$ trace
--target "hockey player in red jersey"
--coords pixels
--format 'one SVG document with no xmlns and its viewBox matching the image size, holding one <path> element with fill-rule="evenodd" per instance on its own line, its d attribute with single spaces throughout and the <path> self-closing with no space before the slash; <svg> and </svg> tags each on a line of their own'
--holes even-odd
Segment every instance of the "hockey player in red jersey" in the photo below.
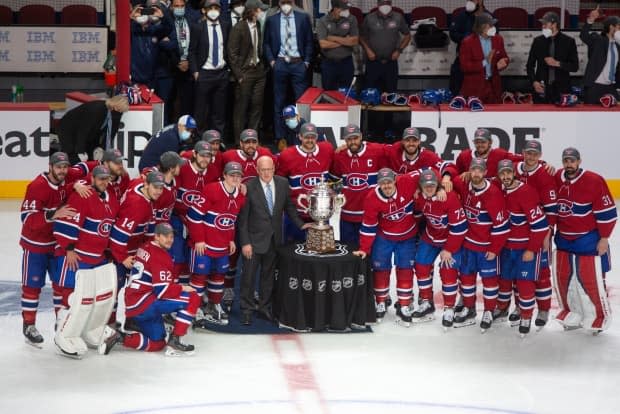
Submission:
<svg viewBox="0 0 620 414">
<path fill-rule="evenodd" d="M 119 149 L 109 149 L 103 153 L 101 164 L 105 166 L 109 169 L 111 176 L 110 182 L 108 188 L 116 197 L 119 202 L 127 189 L 130 181 L 129 175 L 123 165 L 123 155 Z"/>
<path fill-rule="evenodd" d="M 461 177 L 467 181 L 469 177 L 468 173 L 470 164 L 474 158 L 480 158 L 485 160 L 487 167 L 486 178 L 493 178 L 497 176 L 497 166 L 499 161 L 503 159 L 509 159 L 516 163 L 524 158 L 520 155 L 514 154 L 502 148 L 492 148 L 492 136 L 490 131 L 485 128 L 479 128 L 475 131 L 473 139 L 475 150 L 467 149 L 460 152 L 456 160 L 456 168 Z"/>
<path fill-rule="evenodd" d="M 22 261 L 22 294 L 21 299 L 23 323 L 23 333 L 28 343 L 39 347 L 44 339 L 35 326 L 36 316 L 41 288 L 45 285 L 46 273 L 52 275 L 54 263 L 54 249 L 56 242 L 53 235 L 53 220 L 60 218 L 72 218 L 76 213 L 74 209 L 66 205 L 67 195 L 67 187 L 65 180 L 70 165 L 68 154 L 61 152 L 51 154 L 48 171 L 39 175 L 27 186 L 26 193 L 21 205 L 21 218 L 22 226 L 20 244 L 23 250 Z M 60 295 L 54 291 L 54 306 L 57 311 L 60 304 Z"/>
<path fill-rule="evenodd" d="M 488 174 L 486 162 L 483 158 L 473 158 L 469 169 L 470 183 L 464 183 L 460 180 L 455 180 L 455 189 L 460 195 L 468 222 L 468 228 L 463 245 L 463 254 L 459 277 L 460 281 L 460 290 L 463 300 L 463 308 L 458 311 L 454 320 L 454 326 L 459 327 L 475 324 L 476 279 L 477 273 L 481 277 L 483 286 L 484 310 L 480 325 L 482 333 L 491 327 L 499 289 L 498 265 L 500 252 L 506 241 L 510 228 L 503 195 L 498 187 L 484 177 Z"/>
<path fill-rule="evenodd" d="M 441 187 L 436 173 L 431 170 L 426 170 L 421 173 L 419 181 L 420 192 L 415 196 L 415 211 L 421 213 L 425 221 L 425 227 L 418 244 L 415 260 L 415 270 L 419 291 L 419 305 L 412 315 L 414 322 L 432 320 L 435 309 L 433 301 L 433 282 L 432 278 L 434 262 L 439 255 L 440 263 L 439 273 L 441 278 L 444 307 L 442 325 L 447 328 L 453 326 L 455 301 L 458 288 L 457 278 L 462 256 L 461 248 L 467 229 L 467 220 L 462 206 L 457 194 L 453 192 L 446 193 L 446 200 L 440 200 L 437 194 Z"/>
<path fill-rule="evenodd" d="M 202 192 L 207 202 L 202 206 L 193 205 L 190 209 L 188 215 L 190 245 L 191 249 L 190 264 L 191 278 L 190 285 L 195 288 L 199 296 L 203 295 L 206 284 L 208 301 L 204 307 L 203 312 L 207 321 L 218 324 L 224 325 L 228 323 L 228 316 L 221 305 L 224 283 L 224 276 L 229 266 L 229 256 L 236 251 L 235 238 L 235 228 L 237 216 L 245 201 L 245 197 L 240 190 L 243 170 L 241 164 L 234 162 L 228 162 L 224 168 L 224 181 L 208 184 Z"/>
<path fill-rule="evenodd" d="M 309 192 L 323 180 L 327 181 L 334 154 L 333 147 L 327 142 L 317 142 L 318 134 L 316 126 L 311 123 L 306 123 L 301 126 L 299 135 L 301 144 L 286 148 L 279 156 L 276 174 L 287 178 L 289 182 L 291 199 L 297 207 L 299 217 L 308 223 L 311 219 L 308 214 L 298 202 L 298 196 Z M 285 242 L 305 239 L 305 232 L 301 231 L 285 214 L 284 228 Z"/>
<path fill-rule="evenodd" d="M 221 135 L 217 130 L 206 130 L 202 136 L 202 140 L 206 142 L 210 145 L 211 153 L 211 158 L 210 167 L 207 169 L 206 178 L 207 183 L 219 181 L 222 179 L 222 174 L 224 165 L 222 157 L 221 146 L 222 142 Z"/>
<path fill-rule="evenodd" d="M 126 317 L 131 319 L 132 324 L 136 329 L 136 333 L 128 329 L 127 333 L 116 332 L 105 340 L 99 347 L 99 354 L 108 354 L 115 344 L 121 342 L 126 347 L 149 352 L 159 351 L 166 347 L 165 356 L 192 355 L 195 346 L 181 342 L 181 337 L 186 334 L 193 321 L 201 300 L 192 287 L 174 283 L 172 259 L 168 252 L 173 242 L 173 227 L 167 223 L 160 223 L 155 227 L 153 240 L 143 245 L 137 250 L 133 267 L 124 292 Z M 162 315 L 176 312 L 174 327 L 166 342 L 166 332 Z"/>
<path fill-rule="evenodd" d="M 340 227 L 340 241 L 347 243 L 359 244 L 359 231 L 363 215 L 365 198 L 376 186 L 378 169 L 385 167 L 385 161 L 383 145 L 363 141 L 362 134 L 359 127 L 353 124 L 349 124 L 344 129 L 344 137 L 346 148 L 336 153 L 329 173 L 333 178 L 342 180 L 342 192 L 347 200 L 341 210 Z"/>
<path fill-rule="evenodd" d="M 157 224 L 165 222 L 170 222 L 173 210 L 176 203 L 176 195 L 177 191 L 176 178 L 180 173 L 181 167 L 187 162 L 178 153 L 171 151 L 167 151 L 162 154 L 156 169 L 164 175 L 164 185 L 162 193 L 153 203 L 153 207 L 155 218 L 153 227 Z"/>
<path fill-rule="evenodd" d="M 605 180 L 599 175 L 581 168 L 580 152 L 574 148 L 566 148 L 562 154 L 563 169 L 556 173 L 556 183 L 558 190 L 558 212 L 557 231 L 555 235 L 556 255 L 554 262 L 556 295 L 560 306 L 560 312 L 555 318 L 567 329 L 576 329 L 581 327 L 590 330 L 596 334 L 606 329 L 611 321 L 610 308 L 605 282 L 606 273 L 611 270 L 609 239 L 617 220 L 616 206 Z"/>
<path fill-rule="evenodd" d="M 547 237 L 549 228 L 546 216 L 536 190 L 531 186 L 516 179 L 513 162 L 507 159 L 499 161 L 498 168 L 498 177 L 501 182 L 507 210 L 510 218 L 510 233 L 500 256 L 500 270 L 499 293 L 494 319 L 507 316 L 513 285 L 516 284 L 520 314 L 519 333 L 524 335 L 529 333 L 535 301 L 536 280 L 540 279 L 541 263 L 543 248 L 543 241 Z"/>
</svg>

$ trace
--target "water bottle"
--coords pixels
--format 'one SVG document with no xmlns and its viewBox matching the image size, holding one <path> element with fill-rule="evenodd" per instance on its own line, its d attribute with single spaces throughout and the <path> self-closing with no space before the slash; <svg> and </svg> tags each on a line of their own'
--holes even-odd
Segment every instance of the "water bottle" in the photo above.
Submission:
<svg viewBox="0 0 620 414">
<path fill-rule="evenodd" d="M 24 101 L 24 90 L 22 85 L 17 85 L 17 102 L 19 103 L 23 103 Z"/>
<path fill-rule="evenodd" d="M 12 103 L 16 103 L 17 101 L 17 85 L 13 84 L 11 88 L 11 101 Z"/>
</svg>

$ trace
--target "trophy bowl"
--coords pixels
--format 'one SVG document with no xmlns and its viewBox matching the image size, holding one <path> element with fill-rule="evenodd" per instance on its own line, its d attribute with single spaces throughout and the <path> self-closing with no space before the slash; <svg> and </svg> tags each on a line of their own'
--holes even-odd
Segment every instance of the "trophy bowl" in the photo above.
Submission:
<svg viewBox="0 0 620 414">
<path fill-rule="evenodd" d="M 328 223 L 332 215 L 340 209 L 345 202 L 344 195 L 335 193 L 326 182 L 321 181 L 308 194 L 300 194 L 297 199 L 298 203 L 302 208 L 314 221 L 313 225 L 308 231 L 306 243 L 307 250 L 314 251 L 321 253 L 335 250 L 335 244 L 333 228 Z M 303 200 L 307 201 L 304 204 Z"/>
</svg>

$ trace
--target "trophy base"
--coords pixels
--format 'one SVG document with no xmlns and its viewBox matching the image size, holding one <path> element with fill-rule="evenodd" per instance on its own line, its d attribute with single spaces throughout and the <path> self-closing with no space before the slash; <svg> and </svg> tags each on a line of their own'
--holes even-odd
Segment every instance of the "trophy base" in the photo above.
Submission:
<svg viewBox="0 0 620 414">
<path fill-rule="evenodd" d="M 320 254 L 324 253 L 328 253 L 336 251 L 333 226 L 313 226 L 307 229 L 307 234 L 305 246 L 306 250 Z"/>
</svg>

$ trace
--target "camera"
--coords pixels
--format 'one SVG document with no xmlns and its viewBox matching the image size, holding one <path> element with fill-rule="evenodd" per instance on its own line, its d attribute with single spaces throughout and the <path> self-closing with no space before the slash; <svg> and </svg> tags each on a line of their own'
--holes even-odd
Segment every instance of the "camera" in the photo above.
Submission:
<svg viewBox="0 0 620 414">
<path fill-rule="evenodd" d="M 156 8 L 152 6 L 148 7 L 146 7 L 142 8 L 141 13 L 141 15 L 147 16 L 149 15 L 153 15 L 155 12 Z"/>
</svg>

